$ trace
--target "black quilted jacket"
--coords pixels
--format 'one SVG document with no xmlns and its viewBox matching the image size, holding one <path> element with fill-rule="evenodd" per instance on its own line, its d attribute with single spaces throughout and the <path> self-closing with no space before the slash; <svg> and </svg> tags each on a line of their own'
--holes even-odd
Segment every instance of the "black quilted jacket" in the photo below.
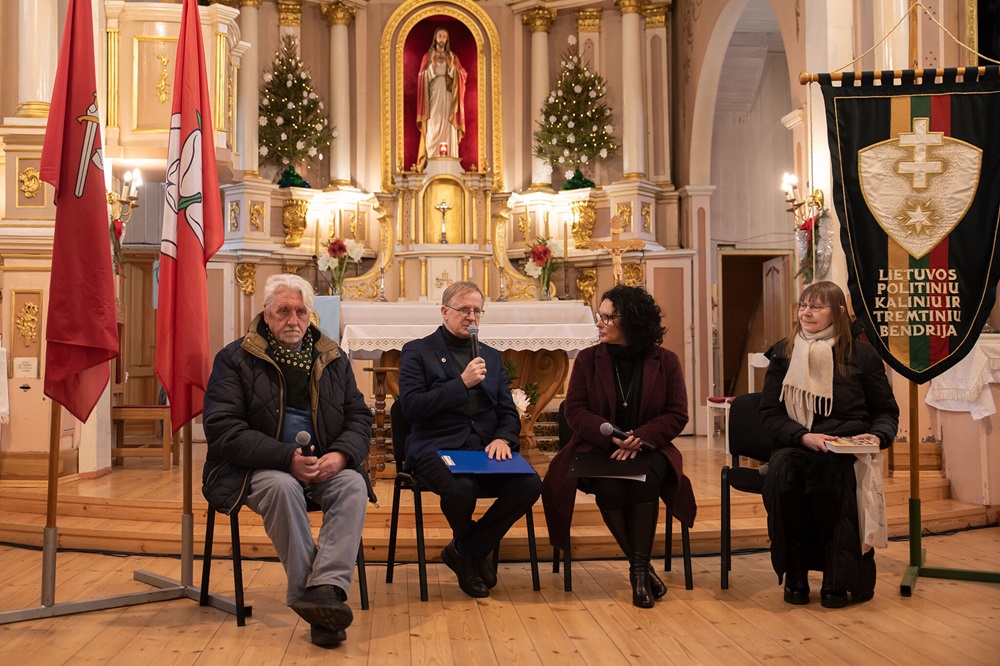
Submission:
<svg viewBox="0 0 1000 666">
<path fill-rule="evenodd" d="M 289 470 L 295 448 L 278 440 L 284 416 L 284 381 L 278 366 L 267 354 L 266 327 L 261 314 L 251 324 L 246 336 L 229 344 L 217 354 L 205 396 L 203 417 L 208 449 L 203 475 L 203 494 L 215 510 L 230 514 L 242 505 L 250 489 L 250 477 L 254 469 Z M 338 450 L 348 457 L 348 466 L 356 469 L 367 480 L 370 500 L 375 501 L 368 475 L 360 466 L 369 451 L 372 416 L 356 384 L 350 362 L 335 342 L 313 327 L 314 359 L 310 387 L 316 455 Z"/>
</svg>

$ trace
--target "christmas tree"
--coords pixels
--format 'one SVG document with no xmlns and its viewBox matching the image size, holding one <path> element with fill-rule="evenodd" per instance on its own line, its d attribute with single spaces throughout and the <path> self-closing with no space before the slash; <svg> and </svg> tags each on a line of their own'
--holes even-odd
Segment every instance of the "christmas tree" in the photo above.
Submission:
<svg viewBox="0 0 1000 666">
<path fill-rule="evenodd" d="M 334 135 L 327 118 L 323 113 L 324 106 L 312 86 L 310 73 L 302 70 L 302 63 L 297 54 L 295 39 L 285 35 L 280 52 L 276 53 L 271 72 L 264 73 L 259 110 L 259 150 L 262 163 L 286 167 L 280 185 L 309 186 L 294 172 L 294 165 L 304 159 L 323 160 L 322 149 L 329 146 Z"/>
<path fill-rule="evenodd" d="M 563 189 L 591 187 L 595 184 L 584 177 L 579 169 L 597 158 L 606 158 L 616 152 L 619 146 L 614 142 L 610 108 L 605 101 L 606 86 L 603 78 L 583 64 L 578 51 L 576 37 L 569 36 L 569 46 L 561 62 L 561 70 L 557 84 L 548 97 L 541 111 L 537 129 L 534 134 L 535 155 L 555 169 L 565 170 L 567 182 Z"/>
</svg>

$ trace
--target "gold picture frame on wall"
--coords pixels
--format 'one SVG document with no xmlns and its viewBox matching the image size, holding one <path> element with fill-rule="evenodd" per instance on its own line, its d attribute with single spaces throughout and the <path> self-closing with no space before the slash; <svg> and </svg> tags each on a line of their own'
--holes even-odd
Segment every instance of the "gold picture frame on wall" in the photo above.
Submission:
<svg viewBox="0 0 1000 666">
<path fill-rule="evenodd" d="M 10 328 L 8 336 L 8 378 L 32 378 L 36 379 L 40 377 L 41 337 L 42 330 L 41 317 L 43 310 L 43 291 L 39 289 L 27 289 L 23 290 L 12 290 L 10 299 L 11 303 Z"/>
</svg>

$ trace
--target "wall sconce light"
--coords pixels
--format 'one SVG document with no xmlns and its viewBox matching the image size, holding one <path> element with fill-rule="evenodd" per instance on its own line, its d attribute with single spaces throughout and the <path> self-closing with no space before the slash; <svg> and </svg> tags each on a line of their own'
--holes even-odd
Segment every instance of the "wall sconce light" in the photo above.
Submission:
<svg viewBox="0 0 1000 666">
<path fill-rule="evenodd" d="M 781 188 L 785 195 L 785 200 L 789 207 L 786 211 L 793 214 L 796 229 L 801 228 L 805 222 L 820 214 L 824 208 L 824 196 L 821 190 L 815 189 L 804 199 L 800 199 L 800 194 L 798 188 L 798 180 L 795 174 L 783 173 Z"/>
</svg>

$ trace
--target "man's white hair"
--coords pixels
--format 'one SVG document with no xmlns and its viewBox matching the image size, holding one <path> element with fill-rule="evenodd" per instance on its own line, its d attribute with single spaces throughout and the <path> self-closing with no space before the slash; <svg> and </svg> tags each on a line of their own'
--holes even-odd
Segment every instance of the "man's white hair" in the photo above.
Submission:
<svg viewBox="0 0 1000 666">
<path fill-rule="evenodd" d="M 299 292 L 306 307 L 311 311 L 313 310 L 314 298 L 314 292 L 311 284 L 297 274 L 282 273 L 273 275 L 267 279 L 264 290 L 264 299 L 263 306 L 265 310 L 269 309 L 272 304 L 277 293 L 281 289 L 286 289 Z"/>
</svg>

